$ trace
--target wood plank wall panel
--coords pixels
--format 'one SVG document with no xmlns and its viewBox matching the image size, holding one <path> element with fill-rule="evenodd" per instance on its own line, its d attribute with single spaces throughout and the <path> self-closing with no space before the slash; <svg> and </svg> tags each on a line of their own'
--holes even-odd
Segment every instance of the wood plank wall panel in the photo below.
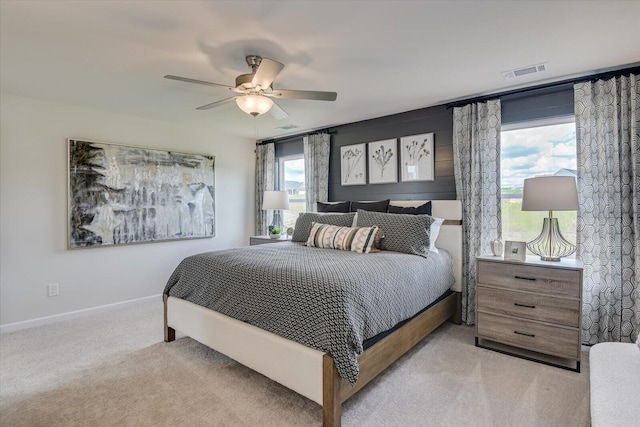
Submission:
<svg viewBox="0 0 640 427">
<path fill-rule="evenodd" d="M 330 129 L 332 142 L 331 149 L 329 193 L 329 201 L 354 200 L 377 200 L 388 199 L 403 200 L 426 199 L 456 199 L 453 165 L 453 110 L 442 106 L 437 106 L 335 127 Z M 359 186 L 342 186 L 340 180 L 340 147 L 355 144 L 408 136 L 434 131 L 435 153 L 435 180 L 403 183 L 400 178 L 400 160 L 399 143 L 397 155 L 399 182 L 391 184 L 370 184 Z"/>
</svg>

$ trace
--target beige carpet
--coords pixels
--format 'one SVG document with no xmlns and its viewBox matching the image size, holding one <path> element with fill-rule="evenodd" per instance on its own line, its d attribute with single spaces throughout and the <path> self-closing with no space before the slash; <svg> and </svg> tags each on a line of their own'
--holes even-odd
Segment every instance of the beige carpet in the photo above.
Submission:
<svg viewBox="0 0 640 427">
<path fill-rule="evenodd" d="M 182 338 L 167 344 L 162 342 L 162 304 L 160 300 L 130 308 L 0 336 L 0 426 L 321 426 L 320 406 L 188 338 Z M 372 383 L 344 404 L 343 426 L 589 426 L 589 386 L 587 353 L 584 354 L 582 374 L 575 373 L 477 348 L 473 344 L 474 328 L 446 324 L 412 350 Z"/>
</svg>

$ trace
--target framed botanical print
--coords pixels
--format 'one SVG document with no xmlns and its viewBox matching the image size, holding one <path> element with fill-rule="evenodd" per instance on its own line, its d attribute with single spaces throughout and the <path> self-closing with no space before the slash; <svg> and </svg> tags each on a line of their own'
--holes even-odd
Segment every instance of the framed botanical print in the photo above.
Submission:
<svg viewBox="0 0 640 427">
<path fill-rule="evenodd" d="M 434 132 L 424 134 L 402 137 L 400 145 L 401 154 L 402 182 L 421 181 L 432 181 L 435 179 L 434 166 Z"/>
<path fill-rule="evenodd" d="M 358 185 L 366 185 L 366 144 L 364 143 L 340 147 L 341 165 L 341 186 Z"/>
<path fill-rule="evenodd" d="M 368 143 L 369 184 L 393 183 L 397 183 L 397 139 L 393 139 L 385 140 Z"/>
</svg>

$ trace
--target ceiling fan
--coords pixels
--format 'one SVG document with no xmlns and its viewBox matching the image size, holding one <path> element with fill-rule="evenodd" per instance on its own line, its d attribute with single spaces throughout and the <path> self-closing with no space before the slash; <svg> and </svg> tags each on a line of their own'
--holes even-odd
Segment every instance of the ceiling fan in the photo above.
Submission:
<svg viewBox="0 0 640 427">
<path fill-rule="evenodd" d="M 165 75 L 164 78 L 186 82 L 224 88 L 230 91 L 237 93 L 237 95 L 196 108 L 206 110 L 226 104 L 234 100 L 241 110 L 255 117 L 269 111 L 277 119 L 282 119 L 289 116 L 286 112 L 274 102 L 272 98 L 289 98 L 310 100 L 335 101 L 337 97 L 337 92 L 310 91 L 273 89 L 273 81 L 284 67 L 282 63 L 255 55 L 250 55 L 245 57 L 247 63 L 252 70 L 251 74 L 243 74 L 236 77 L 235 82 L 235 87 L 220 84 L 171 75 Z"/>
</svg>

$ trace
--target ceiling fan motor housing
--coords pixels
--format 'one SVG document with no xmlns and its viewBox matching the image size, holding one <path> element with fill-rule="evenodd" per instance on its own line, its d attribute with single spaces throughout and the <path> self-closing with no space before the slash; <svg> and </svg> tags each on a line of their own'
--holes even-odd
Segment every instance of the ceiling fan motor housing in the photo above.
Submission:
<svg viewBox="0 0 640 427">
<path fill-rule="evenodd" d="M 262 61 L 262 57 L 257 55 L 249 55 L 245 58 L 247 63 L 252 69 L 252 70 L 254 74 L 256 70 L 259 66 Z"/>
<path fill-rule="evenodd" d="M 250 89 L 253 87 L 252 82 L 251 84 L 254 74 L 243 74 L 238 76 L 237 76 L 235 80 L 236 88 L 241 88 Z"/>
</svg>

